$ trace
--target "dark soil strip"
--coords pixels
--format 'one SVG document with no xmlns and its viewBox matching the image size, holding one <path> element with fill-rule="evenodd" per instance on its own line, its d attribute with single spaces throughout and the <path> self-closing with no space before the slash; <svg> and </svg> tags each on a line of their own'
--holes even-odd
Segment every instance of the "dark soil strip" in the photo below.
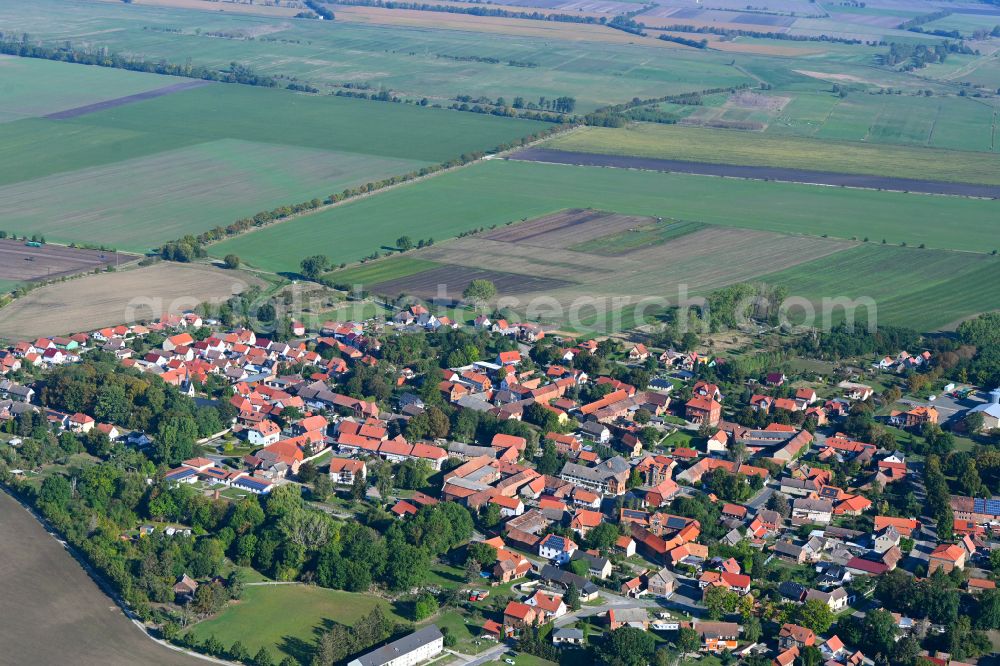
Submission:
<svg viewBox="0 0 1000 666">
<path fill-rule="evenodd" d="M 586 166 L 599 166 L 762 180 L 907 192 L 963 196 L 1000 199 L 1000 186 L 851 174 L 776 167 L 748 166 L 575 152 L 538 148 L 528 148 L 515 153 L 508 159 L 537 162 Z"/>
<path fill-rule="evenodd" d="M 610 216 L 610 213 L 588 210 L 575 209 L 538 219 L 520 226 L 523 233 L 505 234 L 503 229 L 483 235 L 483 238 L 505 242 L 521 243 L 544 236 Z"/>
<path fill-rule="evenodd" d="M 69 119 L 120 106 L 171 94 L 212 84 L 214 82 L 202 80 L 193 80 L 181 82 L 160 88 L 131 95 L 64 110 L 44 116 L 45 118 L 58 120 Z"/>
<path fill-rule="evenodd" d="M 492 281 L 500 293 L 509 295 L 542 291 L 549 291 L 573 285 L 575 283 L 563 280 L 454 265 L 446 265 L 402 278 L 390 280 L 366 286 L 370 291 L 394 297 L 403 294 L 436 301 L 455 300 L 460 299 L 465 288 L 475 279 L 484 279 Z"/>
</svg>

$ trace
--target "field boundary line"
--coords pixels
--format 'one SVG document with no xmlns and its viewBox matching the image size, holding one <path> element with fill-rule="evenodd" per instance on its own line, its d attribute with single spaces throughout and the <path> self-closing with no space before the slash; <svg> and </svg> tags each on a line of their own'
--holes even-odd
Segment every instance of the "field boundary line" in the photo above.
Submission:
<svg viewBox="0 0 1000 666">
<path fill-rule="evenodd" d="M 314 208 L 289 215 L 270 224 L 252 227 L 241 233 L 220 238 L 204 244 L 205 249 L 236 238 L 241 238 L 261 230 L 274 228 L 287 222 L 375 196 L 399 188 L 420 183 L 432 178 L 477 164 L 484 161 L 504 158 L 514 152 L 530 148 L 555 136 L 553 133 L 526 144 L 495 153 L 491 153 L 467 162 L 438 170 L 406 181 L 389 185 L 370 192 L 366 192 Z M 574 125 L 556 134 L 563 136 L 578 131 L 584 125 Z M 348 263 L 345 269 L 362 263 L 358 262 Z M 273 271 L 255 270 L 270 274 L 278 274 Z"/>
</svg>

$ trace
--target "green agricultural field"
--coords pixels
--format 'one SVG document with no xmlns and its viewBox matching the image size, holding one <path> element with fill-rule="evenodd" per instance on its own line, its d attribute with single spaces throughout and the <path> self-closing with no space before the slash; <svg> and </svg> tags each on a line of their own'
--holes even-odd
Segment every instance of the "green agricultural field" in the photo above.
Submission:
<svg viewBox="0 0 1000 666">
<path fill-rule="evenodd" d="M 291 76 L 330 88 L 348 83 L 383 86 L 409 97 L 445 104 L 457 95 L 503 97 L 510 102 L 518 95 L 530 100 L 568 95 L 576 98 L 581 111 L 638 97 L 648 97 L 752 82 L 751 78 L 729 65 L 729 54 L 652 46 L 564 40 L 555 32 L 548 38 L 447 28 L 446 13 L 430 16 L 443 27 L 367 25 L 341 20 L 330 22 L 219 12 L 74 0 L 34 0 L 27 5 L 19 0 L 0 0 L 0 24 L 9 32 L 29 32 L 33 37 L 60 44 L 65 40 L 180 62 L 190 58 L 193 62 L 223 67 L 234 61 L 249 64 L 262 73 Z M 498 59 L 498 64 L 460 59 L 469 56 Z M 224 39 L 210 34 L 223 33 L 252 38 Z M 532 67 L 509 66 L 510 60 L 536 65 Z M 539 27 L 539 21 L 525 21 L 528 27 Z"/>
<path fill-rule="evenodd" d="M 823 298 L 871 298 L 876 303 L 877 322 L 909 326 L 919 330 L 932 330 L 952 325 L 962 318 L 977 313 L 1000 309 L 1000 290 L 986 286 L 1000 284 L 1000 257 L 948 251 L 866 244 L 779 272 L 760 276 L 761 281 L 787 287 L 791 296 L 804 298 L 819 304 Z M 834 314 L 832 321 L 840 321 L 844 315 L 842 309 Z"/>
<path fill-rule="evenodd" d="M 24 234 L 44 234 L 49 240 L 101 244 L 142 251 L 187 233 L 197 233 L 273 207 L 327 196 L 341 190 L 498 145 L 551 125 L 490 116 L 228 84 L 214 84 L 62 119 L 31 117 L 0 124 L 0 194 L 5 202 L 4 229 Z M 56 71 L 55 80 L 96 71 L 107 77 L 122 76 L 131 87 L 138 76 L 149 90 L 175 83 L 175 78 L 28 59 L 8 71 L 0 69 L 13 87 Z M 84 101 L 114 99 L 124 89 L 112 86 L 102 89 L 96 80 Z M 0 98 L 0 117 L 9 109 L 23 109 L 23 96 L 17 95 L 8 108 L 6 98 Z"/>
<path fill-rule="evenodd" d="M 958 30 L 966 36 L 977 30 L 989 30 L 1000 23 L 1000 16 L 988 13 L 983 14 L 963 13 L 955 13 L 944 18 L 929 22 L 922 26 L 926 31 L 941 30 Z"/>
<path fill-rule="evenodd" d="M 1000 155 L 995 154 L 885 145 L 873 145 L 849 141 L 825 141 L 796 137 L 714 130 L 673 125 L 659 125 L 645 123 L 618 129 L 590 128 L 548 140 L 546 147 L 574 151 L 731 164 L 785 167 L 876 175 L 891 174 L 895 176 L 971 183 L 1000 184 Z"/>
<path fill-rule="evenodd" d="M 3 93 L 0 99 L 0 123 L 27 117 L 35 117 L 146 91 L 188 80 L 180 78 L 164 76 L 151 76 L 146 74 L 95 67 L 68 67 L 61 63 L 5 56 L 0 56 L 0 78 L 3 82 Z"/>
<path fill-rule="evenodd" d="M 370 284 L 407 277 L 423 271 L 439 267 L 435 262 L 413 258 L 403 255 L 398 255 L 386 259 L 332 272 L 325 276 L 332 282 L 345 285 Z"/>
<path fill-rule="evenodd" d="M 298 202 L 380 178 L 417 169 L 426 162 L 229 139 L 220 139 L 89 169 L 80 169 L 0 187 L 0 199 L 5 200 L 4 225 L 7 230 L 23 233 L 43 233 L 52 241 L 81 241 L 142 251 L 187 234 L 195 234 L 284 202 Z"/>
<path fill-rule="evenodd" d="M 1000 202 L 969 199 L 636 171 L 492 160 L 311 215 L 275 225 L 209 247 L 212 257 L 235 253 L 252 265 L 272 271 L 297 271 L 302 258 L 321 251 L 335 263 L 356 261 L 384 246 L 392 246 L 400 235 L 430 236 L 439 242 L 465 231 L 527 219 L 568 208 L 588 208 L 793 234 L 827 235 L 838 238 L 868 238 L 890 242 L 982 252 L 996 247 L 996 220 L 1000 214 Z M 962 219 L 959 229 L 942 221 Z M 364 235 L 347 233 L 353 229 L 365 229 Z"/>
<path fill-rule="evenodd" d="M 267 647 L 278 662 L 286 655 L 308 664 L 318 630 L 324 630 L 325 623 L 333 622 L 352 625 L 378 606 L 395 622 L 406 622 L 404 618 L 395 615 L 388 603 L 372 595 L 353 593 L 297 584 L 247 586 L 240 603 L 232 604 L 219 614 L 196 624 L 189 633 L 202 642 L 214 635 L 227 648 L 239 639 L 253 655 L 262 647 Z"/>
</svg>

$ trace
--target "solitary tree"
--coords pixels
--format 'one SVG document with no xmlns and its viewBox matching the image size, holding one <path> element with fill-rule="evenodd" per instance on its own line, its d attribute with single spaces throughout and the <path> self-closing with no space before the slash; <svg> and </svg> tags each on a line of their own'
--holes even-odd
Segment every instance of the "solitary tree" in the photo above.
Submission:
<svg viewBox="0 0 1000 666">
<path fill-rule="evenodd" d="M 240 263 L 240 259 L 237 255 L 233 254 L 227 254 L 224 259 L 224 266 L 228 269 L 235 269 L 239 267 Z"/>
<path fill-rule="evenodd" d="M 495 297 L 497 292 L 495 285 L 492 281 L 484 279 L 476 279 L 471 282 L 463 292 L 463 298 L 468 301 L 474 302 L 477 306 L 483 305 Z"/>
<path fill-rule="evenodd" d="M 303 259 L 300 265 L 302 275 L 308 279 L 313 280 L 317 279 L 329 265 L 329 259 L 323 255 L 315 255 Z"/>
<path fill-rule="evenodd" d="M 408 236 L 404 235 L 396 240 L 396 245 L 401 251 L 406 252 L 414 247 L 414 243 L 412 239 Z"/>
</svg>

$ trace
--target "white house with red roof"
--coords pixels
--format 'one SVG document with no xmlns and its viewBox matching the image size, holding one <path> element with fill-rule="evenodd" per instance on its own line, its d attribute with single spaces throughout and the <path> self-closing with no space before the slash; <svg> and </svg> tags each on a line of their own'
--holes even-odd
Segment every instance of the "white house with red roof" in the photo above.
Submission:
<svg viewBox="0 0 1000 666">
<path fill-rule="evenodd" d="M 268 446 L 275 443 L 281 439 L 281 429 L 277 424 L 269 420 L 263 420 L 247 429 L 247 441 L 252 445 L 261 447 Z"/>
<path fill-rule="evenodd" d="M 97 425 L 94 419 L 88 415 L 81 413 L 75 413 L 68 418 L 68 427 L 70 431 L 77 433 L 87 433 Z"/>
</svg>

